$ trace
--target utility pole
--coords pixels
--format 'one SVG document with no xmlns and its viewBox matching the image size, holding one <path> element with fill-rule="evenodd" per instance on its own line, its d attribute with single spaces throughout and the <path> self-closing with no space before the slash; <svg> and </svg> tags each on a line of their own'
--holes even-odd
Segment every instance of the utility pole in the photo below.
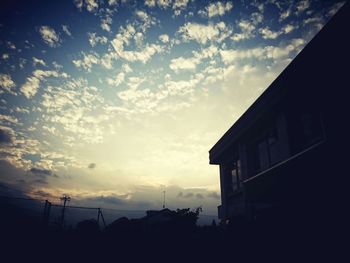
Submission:
<svg viewBox="0 0 350 263">
<path fill-rule="evenodd" d="M 101 208 L 98 208 L 98 214 L 97 221 L 99 226 L 99 220 L 101 216 L 101 218 L 103 222 L 105 228 L 106 226 L 106 222 L 105 224 L 104 216 L 103 216 Z"/>
<path fill-rule="evenodd" d="M 63 228 L 64 221 L 64 217 L 66 205 L 66 202 L 71 200 L 72 199 L 68 196 L 65 195 L 59 199 L 63 201 L 63 205 L 61 219 L 61 225 Z"/>
<path fill-rule="evenodd" d="M 163 210 L 165 207 L 165 193 L 167 192 L 163 191 Z"/>
<path fill-rule="evenodd" d="M 45 200 L 44 213 L 43 218 L 43 222 L 45 226 L 47 226 L 49 222 L 50 212 L 52 203 L 47 200 Z"/>
</svg>

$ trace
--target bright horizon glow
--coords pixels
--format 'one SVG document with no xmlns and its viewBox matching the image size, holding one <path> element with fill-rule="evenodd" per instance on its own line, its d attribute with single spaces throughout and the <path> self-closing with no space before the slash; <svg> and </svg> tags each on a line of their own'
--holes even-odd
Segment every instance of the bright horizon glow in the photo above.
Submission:
<svg viewBox="0 0 350 263">
<path fill-rule="evenodd" d="M 0 191 L 16 191 L 33 197 L 55 201 L 63 194 L 71 195 L 73 204 L 122 209 L 161 209 L 163 202 L 163 191 L 166 190 L 166 204 L 171 209 L 203 206 L 203 214 L 217 214 L 217 207 L 220 203 L 219 167 L 209 165 L 208 151 L 344 3 L 312 0 L 296 1 L 212 1 L 120 1 L 74 0 L 53 2 L 37 1 L 35 6 L 25 1 L 5 4 L 0 19 L 0 153 Z"/>
</svg>

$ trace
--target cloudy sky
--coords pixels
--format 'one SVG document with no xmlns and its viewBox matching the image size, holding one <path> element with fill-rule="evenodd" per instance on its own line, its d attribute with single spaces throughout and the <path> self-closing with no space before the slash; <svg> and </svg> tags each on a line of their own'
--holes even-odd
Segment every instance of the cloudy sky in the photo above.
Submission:
<svg viewBox="0 0 350 263">
<path fill-rule="evenodd" d="M 170 208 L 203 206 L 204 214 L 216 214 L 220 195 L 218 167 L 208 165 L 208 151 L 223 134 L 278 75 L 341 6 L 343 2 L 306 0 L 302 1 L 255 1 L 131 0 L 112 0 L 18 1 L 1 1 L 0 29 L 0 188 L 8 194 L 13 190 L 34 197 L 55 201 L 63 194 L 71 195 L 72 203 L 124 209 L 160 209 L 163 201 L 162 191 L 166 190 L 166 204 Z"/>
</svg>

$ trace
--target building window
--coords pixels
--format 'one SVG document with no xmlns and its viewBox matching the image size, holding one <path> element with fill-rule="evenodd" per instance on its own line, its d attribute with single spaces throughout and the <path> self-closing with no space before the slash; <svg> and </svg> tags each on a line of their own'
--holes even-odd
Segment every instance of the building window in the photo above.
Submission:
<svg viewBox="0 0 350 263">
<path fill-rule="evenodd" d="M 312 144 L 318 140 L 321 136 L 322 135 L 322 131 L 321 122 L 319 116 L 309 113 L 307 113 L 302 115 L 300 119 L 303 131 L 303 136 L 306 144 Z"/>
<path fill-rule="evenodd" d="M 319 113 L 310 111 L 303 111 L 305 112 L 300 112 L 292 117 L 288 126 L 290 136 L 292 151 L 294 154 L 303 150 L 311 146 L 319 141 L 323 138 L 322 126 L 321 117 Z"/>
<path fill-rule="evenodd" d="M 235 160 L 229 162 L 225 167 L 225 186 L 228 196 L 232 196 L 231 195 L 242 187 L 241 167 L 241 161 L 237 158 L 233 159 Z"/>
<path fill-rule="evenodd" d="M 276 129 L 273 128 L 264 133 L 264 135 L 253 145 L 254 155 L 254 164 L 255 172 L 259 172 L 264 170 L 268 168 L 274 164 L 279 161 L 278 151 L 277 147 L 278 137 Z"/>
<path fill-rule="evenodd" d="M 235 160 L 231 169 L 231 174 L 232 186 L 232 190 L 233 192 L 238 190 L 241 186 L 241 167 L 240 160 Z"/>
</svg>

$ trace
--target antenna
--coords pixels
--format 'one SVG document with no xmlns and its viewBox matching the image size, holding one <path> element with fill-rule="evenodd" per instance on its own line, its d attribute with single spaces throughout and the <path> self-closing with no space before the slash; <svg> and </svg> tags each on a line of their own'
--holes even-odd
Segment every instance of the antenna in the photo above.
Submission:
<svg viewBox="0 0 350 263">
<path fill-rule="evenodd" d="M 163 191 L 163 210 L 165 207 L 165 193 L 167 192 Z"/>
</svg>

